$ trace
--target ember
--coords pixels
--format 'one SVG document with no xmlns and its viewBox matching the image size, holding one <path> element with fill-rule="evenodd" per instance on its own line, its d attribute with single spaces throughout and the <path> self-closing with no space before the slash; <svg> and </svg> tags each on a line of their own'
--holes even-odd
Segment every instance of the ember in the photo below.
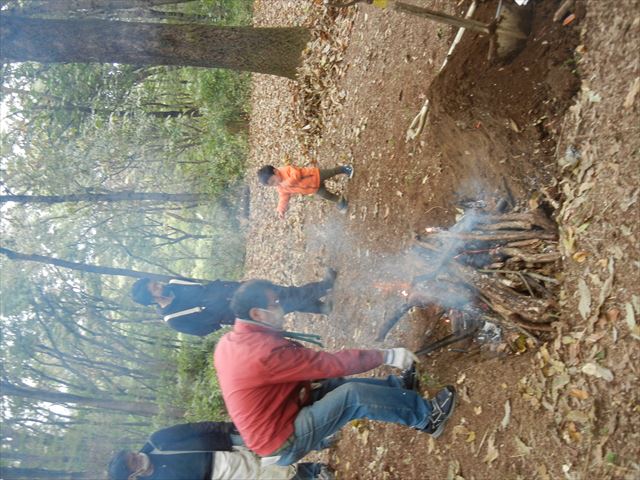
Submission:
<svg viewBox="0 0 640 480">
<path fill-rule="evenodd" d="M 408 292 L 411 288 L 411 284 L 408 282 L 381 282 L 373 283 L 373 287 L 382 293 L 387 294 L 393 294 L 408 297 L 409 293 Z"/>
</svg>

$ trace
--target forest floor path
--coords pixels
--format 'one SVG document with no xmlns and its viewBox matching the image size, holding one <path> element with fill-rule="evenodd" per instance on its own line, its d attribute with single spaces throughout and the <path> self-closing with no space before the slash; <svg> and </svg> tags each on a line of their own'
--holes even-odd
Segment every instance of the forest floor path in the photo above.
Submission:
<svg viewBox="0 0 640 480">
<path fill-rule="evenodd" d="M 406 347 L 418 350 L 425 342 L 431 319 L 422 311 L 405 315 L 383 344 L 374 340 L 381 323 L 403 300 L 393 282 L 408 282 L 415 273 L 404 255 L 414 236 L 426 227 L 451 227 L 461 203 L 482 200 L 489 206 L 507 196 L 527 205 L 556 205 L 552 215 L 558 224 L 563 262 L 555 277 L 562 283 L 558 300 L 561 316 L 543 345 L 471 354 L 447 351 L 423 358 L 420 367 L 425 395 L 450 382 L 464 394 L 446 433 L 435 442 L 427 435 L 388 424 L 361 422 L 344 428 L 336 447 L 319 455 L 337 470 L 339 479 L 561 479 L 638 478 L 640 471 L 639 334 L 636 317 L 640 315 L 639 277 L 640 107 L 640 11 L 638 0 L 619 2 L 577 1 L 576 19 L 565 26 L 551 19 L 560 1 L 536 2 L 532 33 L 525 48 L 508 64 L 487 62 L 488 41 L 468 31 L 443 72 L 437 75 L 455 32 L 433 22 L 366 5 L 329 15 L 319 1 L 256 0 L 255 24 L 261 26 L 309 25 L 318 33 L 307 52 L 301 83 L 268 76 L 254 76 L 248 174 L 251 192 L 246 278 L 266 278 L 289 285 L 320 279 L 328 265 L 340 271 L 332 297 L 336 305 L 330 316 L 293 315 L 289 324 L 292 329 L 323 334 L 328 349 Z M 349 211 L 343 216 L 331 204 L 308 197 L 294 197 L 285 221 L 276 217 L 277 192 L 258 185 L 254 172 L 263 164 L 281 165 L 288 160 L 299 166 L 316 162 L 322 168 L 351 162 L 357 171 L 352 181 L 341 178 L 330 185 L 349 199 Z M 428 97 L 431 107 L 424 131 L 415 140 L 405 141 L 406 130 Z M 416 3 L 463 16 L 470 1 L 423 0 Z M 475 18 L 490 19 L 496 2 L 481 2 Z"/>
</svg>

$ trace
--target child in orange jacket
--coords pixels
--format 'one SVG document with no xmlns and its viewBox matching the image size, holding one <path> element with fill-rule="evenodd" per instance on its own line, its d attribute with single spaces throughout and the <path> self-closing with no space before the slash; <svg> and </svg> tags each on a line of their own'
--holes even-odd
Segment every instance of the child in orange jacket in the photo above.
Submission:
<svg viewBox="0 0 640 480">
<path fill-rule="evenodd" d="M 337 208 L 342 213 L 346 212 L 348 204 L 346 199 L 330 192 L 326 188 L 324 182 L 331 177 L 341 174 L 346 174 L 350 180 L 354 174 L 353 166 L 346 165 L 330 169 L 320 169 L 313 167 L 303 167 L 287 166 L 276 168 L 270 165 L 264 165 L 258 172 L 259 181 L 264 185 L 278 188 L 279 199 L 277 210 L 280 218 L 284 220 L 284 215 L 288 208 L 290 197 L 295 194 L 310 195 L 315 195 L 327 200 L 337 203 Z"/>
</svg>

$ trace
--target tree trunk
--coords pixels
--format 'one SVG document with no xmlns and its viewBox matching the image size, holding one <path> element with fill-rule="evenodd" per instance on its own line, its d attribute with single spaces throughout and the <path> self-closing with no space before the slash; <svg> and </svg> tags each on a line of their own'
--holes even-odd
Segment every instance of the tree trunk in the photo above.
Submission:
<svg viewBox="0 0 640 480">
<path fill-rule="evenodd" d="M 20 7 L 19 12 L 23 14 L 52 14 L 69 13 L 81 11 L 108 11 L 124 9 L 141 8 L 146 8 L 165 5 L 187 3 L 192 0 L 66 0 L 60 1 L 43 0 L 39 1 L 33 1 L 24 6 Z"/>
<path fill-rule="evenodd" d="M 2 62 L 15 62 L 34 61 L 44 63 L 75 62 L 82 63 L 116 63 L 138 65 L 168 65 L 224 68 L 276 75 L 293 79 L 300 64 L 302 51 L 310 37 L 308 29 L 301 27 L 258 28 L 248 27 L 216 27 L 192 24 L 164 24 L 93 20 L 53 20 L 4 14 L 0 28 L 1 58 Z"/>
<path fill-rule="evenodd" d="M 183 193 L 175 194 L 159 192 L 143 192 L 121 191 L 122 192 L 102 193 L 97 194 L 91 193 L 60 195 L 0 195 L 0 203 L 12 202 L 21 203 L 39 203 L 52 204 L 70 202 L 113 202 L 136 201 L 171 202 L 189 203 L 206 201 L 210 197 L 205 194 L 199 194 Z"/>
<path fill-rule="evenodd" d="M 147 416 L 153 416 L 161 413 L 157 405 L 153 403 L 120 400 L 111 398 L 105 396 L 101 398 L 85 396 L 61 392 L 43 390 L 35 388 L 18 386 L 5 381 L 1 381 L 0 385 L 3 395 L 34 399 L 34 400 L 58 404 L 75 404 L 94 407 L 109 410 L 124 412 L 136 415 Z M 181 409 L 175 408 L 167 411 L 166 413 L 171 416 L 177 418 L 181 417 L 185 414 Z"/>
<path fill-rule="evenodd" d="M 0 247 L 0 254 L 3 254 L 12 260 L 25 261 L 30 261 L 54 265 L 59 267 L 82 271 L 99 274 L 118 276 L 124 276 L 136 278 L 149 278 L 160 281 L 168 281 L 177 277 L 174 276 L 162 275 L 149 272 L 139 271 L 121 268 L 105 267 L 73 262 L 35 254 L 25 254 L 13 251 L 4 247 Z M 210 280 L 196 279 L 190 279 L 196 281 L 207 282 Z"/>
</svg>

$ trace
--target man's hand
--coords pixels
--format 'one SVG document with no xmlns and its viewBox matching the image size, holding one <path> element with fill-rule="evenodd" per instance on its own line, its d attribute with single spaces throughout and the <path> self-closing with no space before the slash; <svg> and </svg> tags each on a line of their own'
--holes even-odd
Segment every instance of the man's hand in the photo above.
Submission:
<svg viewBox="0 0 640 480">
<path fill-rule="evenodd" d="M 396 367 L 402 370 L 409 368 L 415 362 L 419 361 L 418 357 L 411 351 L 405 348 L 395 348 L 391 349 L 387 349 L 383 350 L 384 356 L 384 364 L 391 366 Z"/>
</svg>

